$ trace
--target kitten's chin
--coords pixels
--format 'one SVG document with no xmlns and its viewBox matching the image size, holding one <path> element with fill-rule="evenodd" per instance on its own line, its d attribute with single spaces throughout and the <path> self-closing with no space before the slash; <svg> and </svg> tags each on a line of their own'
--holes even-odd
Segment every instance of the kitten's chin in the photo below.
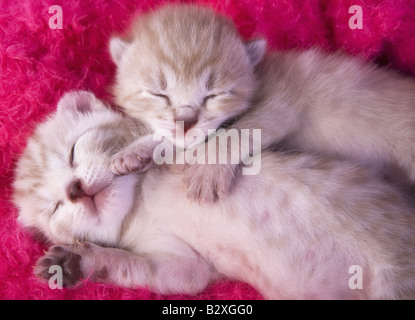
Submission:
<svg viewBox="0 0 415 320">
<path fill-rule="evenodd" d="M 197 128 L 194 128 L 187 131 L 188 132 L 172 130 L 170 135 L 166 135 L 166 140 L 176 146 L 177 148 L 184 149 L 190 148 L 202 143 L 206 140 L 207 133 L 202 130 Z"/>
<path fill-rule="evenodd" d="M 80 237 L 89 241 L 116 244 L 125 217 L 132 211 L 136 196 L 136 185 L 138 181 L 138 176 L 133 174 L 121 176 L 114 179 L 111 184 L 94 195 L 93 200 L 88 200 L 94 203 L 95 211 L 92 209 L 86 213 L 90 215 L 82 220 L 82 225 L 78 227 L 82 232 L 83 237 Z"/>
<path fill-rule="evenodd" d="M 106 187 L 106 188 L 102 190 L 96 194 L 92 197 L 92 202 L 95 209 L 95 214 L 98 215 L 105 210 L 105 207 L 106 197 L 108 197 L 108 191 L 109 187 Z"/>
<path fill-rule="evenodd" d="M 204 142 L 205 140 L 205 136 L 197 138 L 193 137 L 173 136 L 173 139 L 168 139 L 168 141 L 180 149 L 186 149 L 194 147 Z"/>
<path fill-rule="evenodd" d="M 83 200 L 82 198 L 83 204 L 86 208 L 86 212 L 87 211 L 89 215 L 94 216 L 99 216 L 99 211 L 96 205 L 95 198 L 95 196 L 91 196 L 93 197 L 85 197 Z"/>
<path fill-rule="evenodd" d="M 80 200 L 85 208 L 86 212 L 91 216 L 96 217 L 98 217 L 109 208 L 106 208 L 108 200 L 108 198 L 111 194 L 111 185 L 109 185 L 99 191 L 93 195 L 91 196 L 86 196 L 81 199 Z"/>
<path fill-rule="evenodd" d="M 134 187 L 135 179 L 132 177 L 120 177 L 115 179 L 112 183 L 101 190 L 91 197 L 86 197 L 82 200 L 88 214 L 99 219 L 99 221 L 103 222 L 108 219 L 114 221 L 128 213 L 131 209 L 132 204 L 130 199 L 134 197 Z"/>
</svg>

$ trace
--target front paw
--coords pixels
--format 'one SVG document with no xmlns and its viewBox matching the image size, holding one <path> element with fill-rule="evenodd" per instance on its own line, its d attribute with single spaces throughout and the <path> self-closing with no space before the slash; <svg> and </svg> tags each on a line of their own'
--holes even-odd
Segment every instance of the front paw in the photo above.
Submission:
<svg viewBox="0 0 415 320">
<path fill-rule="evenodd" d="M 121 151 L 114 155 L 111 160 L 111 166 L 110 168 L 112 172 L 118 175 L 123 175 L 128 174 L 132 172 L 138 172 L 144 168 L 144 167 L 150 163 L 152 157 L 143 156 L 139 156 L 136 152 L 132 151 Z"/>
<path fill-rule="evenodd" d="M 230 191 L 235 178 L 240 173 L 240 166 L 233 164 L 187 164 L 183 166 L 184 174 L 184 181 L 187 187 L 187 195 L 189 199 L 202 203 L 211 203 L 226 197 Z"/>
<path fill-rule="evenodd" d="M 57 245 L 51 247 L 47 253 L 41 258 L 37 262 L 34 268 L 34 273 L 41 278 L 48 280 L 55 274 L 49 270 L 53 266 L 58 266 L 62 268 L 62 287 L 73 287 L 83 276 L 81 268 L 81 262 L 82 256 L 79 254 L 74 252 L 73 246 L 65 245 Z"/>
</svg>

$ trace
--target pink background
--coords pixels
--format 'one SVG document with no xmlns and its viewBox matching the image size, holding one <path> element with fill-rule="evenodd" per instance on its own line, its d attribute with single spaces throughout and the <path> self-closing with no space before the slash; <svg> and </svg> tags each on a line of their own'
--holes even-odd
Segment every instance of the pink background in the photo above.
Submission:
<svg viewBox="0 0 415 320">
<path fill-rule="evenodd" d="M 85 282 L 75 289 L 52 290 L 32 275 L 32 267 L 45 248 L 19 229 L 16 223 L 16 209 L 10 202 L 13 173 L 15 163 L 35 125 L 56 109 L 56 103 L 65 91 L 76 89 L 86 89 L 95 92 L 98 97 L 111 100 L 108 89 L 114 79 L 115 66 L 110 59 L 107 48 L 108 40 L 112 33 L 124 31 L 134 16 L 167 2 L 154 0 L 108 0 L 49 1 L 35 0 L 4 1 L 0 5 L 0 234 L 0 299 L 191 299 L 262 299 L 254 289 L 242 283 L 223 281 L 208 288 L 197 297 L 183 296 L 162 297 L 143 289 L 130 290 L 110 285 Z M 270 49 L 307 48 L 311 46 L 319 46 L 330 51 L 340 49 L 352 55 L 360 55 L 381 65 L 386 65 L 410 75 L 415 75 L 415 1 L 341 0 L 337 1 L 323 0 L 256 0 L 194 1 L 205 4 L 232 17 L 244 39 L 261 36 L 267 38 Z M 351 16 L 348 12 L 350 5 L 360 5 L 363 10 L 363 30 L 351 30 L 347 24 Z M 47 11 L 51 5 L 60 5 L 63 10 L 63 29 L 49 29 L 49 20 L 52 15 Z"/>
</svg>

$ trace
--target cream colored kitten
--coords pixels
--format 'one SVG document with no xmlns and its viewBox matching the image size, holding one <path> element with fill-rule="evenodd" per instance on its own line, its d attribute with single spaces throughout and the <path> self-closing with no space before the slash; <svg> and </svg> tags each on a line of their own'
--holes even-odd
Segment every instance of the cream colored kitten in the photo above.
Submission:
<svg viewBox="0 0 415 320">
<path fill-rule="evenodd" d="M 193 111 L 192 123 L 193 127 L 215 129 L 223 122 L 238 115 L 237 121 L 228 128 L 243 129 L 262 129 L 261 143 L 263 148 L 282 142 L 291 149 L 332 155 L 357 161 L 364 165 L 389 174 L 391 178 L 404 182 L 415 183 L 415 79 L 400 76 L 395 71 L 378 68 L 369 63 L 339 54 L 326 54 L 317 50 L 278 52 L 267 53 L 263 59 L 265 44 L 259 41 L 244 43 L 237 34 L 231 21 L 214 13 L 210 10 L 187 5 L 165 6 L 154 13 L 140 17 L 130 33 L 128 39 L 112 38 L 111 51 L 117 66 L 116 100 L 128 114 L 151 124 L 153 129 L 173 128 L 175 119 L 172 115 L 178 106 L 190 106 Z M 185 167 L 189 196 L 194 199 L 210 201 L 227 194 L 238 165 L 228 164 L 218 165 L 189 165 Z M 140 168 L 140 162 L 135 155 L 149 157 L 138 147 L 133 145 L 114 157 L 113 171 L 120 174 Z M 209 91 L 206 87 L 212 74 L 214 79 Z M 236 157 L 227 149 L 228 158 Z M 244 158 L 248 155 L 248 150 L 240 156 Z"/>
<path fill-rule="evenodd" d="M 109 172 L 111 156 L 146 132 L 142 125 L 107 109 L 103 103 L 87 92 L 73 92 L 62 97 L 56 113 L 38 127 L 18 162 L 16 170 L 14 200 L 19 209 L 19 222 L 24 226 L 37 229 L 55 244 L 36 264 L 35 273 L 46 279 L 50 279 L 49 267 L 59 264 L 63 269 L 63 284 L 70 287 L 83 278 L 134 288 L 144 286 L 163 294 L 197 294 L 218 278 L 223 277 L 244 281 L 252 285 L 266 298 L 324 299 L 383 298 L 390 299 L 415 298 L 415 218 L 413 210 L 396 190 L 381 181 L 368 170 L 347 162 L 300 154 L 266 153 L 262 155 L 262 170 L 259 175 L 241 176 L 234 185 L 234 192 L 220 202 L 205 206 L 190 201 L 183 186 L 183 175 L 165 166 L 155 166 L 144 173 L 119 176 Z"/>
<path fill-rule="evenodd" d="M 232 22 L 225 17 L 215 14 L 212 10 L 186 5 L 180 6 L 168 6 L 141 17 L 133 25 L 126 39 L 115 37 L 110 42 L 111 54 L 118 67 L 117 80 L 114 89 L 115 102 L 124 108 L 128 114 L 149 124 L 153 130 L 169 130 L 172 134 L 172 142 L 180 147 L 188 146 L 190 142 L 184 141 L 184 135 L 191 128 L 203 132 L 201 143 L 208 134 L 208 129 L 216 129 L 225 121 L 244 112 L 256 89 L 256 80 L 254 74 L 254 67 L 262 58 L 266 45 L 264 40 L 257 40 L 244 43 L 240 38 Z M 152 157 L 152 153 L 143 153 L 142 146 L 152 141 L 151 137 L 134 143 L 115 157 L 113 163 L 113 171 L 122 175 L 142 168 L 142 161 L 147 161 Z"/>
</svg>

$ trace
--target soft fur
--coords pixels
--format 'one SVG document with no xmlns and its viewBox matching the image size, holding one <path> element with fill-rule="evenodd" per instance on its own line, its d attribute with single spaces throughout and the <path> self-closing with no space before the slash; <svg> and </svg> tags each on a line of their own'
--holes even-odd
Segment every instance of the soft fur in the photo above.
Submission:
<svg viewBox="0 0 415 320">
<path fill-rule="evenodd" d="M 325 54 L 318 49 L 265 52 L 265 43 L 260 40 L 244 42 L 236 33 L 232 22 L 208 9 L 188 5 L 180 6 L 176 5 L 165 7 L 140 19 L 134 24 L 128 40 L 113 38 L 110 43 L 112 56 L 117 65 L 117 82 L 114 90 L 117 103 L 130 115 L 149 123 L 154 130 L 167 129 L 173 132 L 176 138 L 189 127 L 201 130 L 206 134 L 197 140 L 203 142 L 208 133 L 208 129 L 216 129 L 222 124 L 236 117 L 236 121 L 227 127 L 239 130 L 248 129 L 262 129 L 261 145 L 265 148 L 281 143 L 291 149 L 331 155 L 356 161 L 402 183 L 415 184 L 415 80 L 397 73 L 340 53 Z M 189 165 L 185 170 L 188 183 L 188 193 L 191 198 L 208 202 L 217 197 L 226 197 L 239 166 L 228 163 L 219 166 Z M 123 168 L 135 170 L 134 159 L 140 168 L 140 158 L 148 158 L 139 143 L 130 146 L 114 159 L 114 172 L 123 173 Z M 175 129 L 175 121 L 184 121 L 184 131 Z M 238 156 L 240 152 L 227 149 L 229 159 Z M 243 161 L 252 150 L 240 151 Z M 209 157 L 215 158 L 217 150 L 209 151 Z M 155 44 L 153 38 L 160 39 Z M 219 151 L 225 156 L 227 151 Z"/>
<path fill-rule="evenodd" d="M 209 129 L 216 129 L 224 122 L 245 112 L 256 90 L 257 84 L 254 73 L 255 67 L 262 59 L 266 49 L 265 40 L 253 40 L 244 43 L 231 20 L 209 8 L 190 5 L 167 5 L 138 19 L 124 38 L 113 37 L 110 42 L 110 50 L 113 60 L 118 65 L 114 94 L 116 103 L 129 115 L 149 124 L 154 131 L 167 130 L 172 133 L 171 142 L 180 147 L 186 147 L 191 143 L 196 144 L 204 141 Z M 113 171 L 119 174 L 141 169 L 143 160 L 151 158 L 152 152 L 143 152 L 143 141 L 137 141 L 115 156 L 113 162 Z M 190 132 L 189 128 L 204 132 L 196 140 L 185 136 Z"/>
<path fill-rule="evenodd" d="M 146 287 L 160 294 L 197 294 L 219 279 L 228 278 L 249 283 L 268 299 L 415 299 L 415 215 L 410 203 L 396 190 L 370 171 L 353 163 L 299 153 L 266 152 L 262 153 L 262 169 L 260 174 L 240 177 L 235 184 L 233 193 L 217 204 L 203 205 L 188 200 L 183 185 L 183 174 L 170 165 L 154 166 L 146 172 L 119 176 L 109 170 L 111 156 L 146 132 L 143 125 L 110 110 L 90 92 L 79 91 L 66 94 L 59 103 L 57 112 L 37 128 L 17 164 L 14 201 L 20 210 L 18 220 L 23 226 L 34 229 L 55 244 L 35 265 L 34 274 L 47 280 L 51 277 L 50 266 L 59 265 L 63 268 L 63 285 L 72 286 L 85 279 L 133 288 Z M 350 288 L 350 267 L 361 267 L 362 288 Z"/>
<path fill-rule="evenodd" d="M 165 129 L 175 132 L 175 137 L 179 138 L 180 131 L 176 129 L 176 122 L 183 122 L 185 131 L 191 127 L 203 131 L 207 136 L 207 129 L 217 129 L 224 121 L 245 111 L 249 101 L 256 90 L 256 82 L 253 69 L 262 58 L 265 51 L 265 41 L 260 40 L 243 43 L 231 20 L 216 13 L 212 9 L 186 5 L 182 6 L 174 5 L 164 7 L 138 19 L 133 25 L 126 39 L 115 37 L 110 40 L 110 51 L 117 66 L 117 80 L 114 90 L 115 100 L 129 115 L 149 123 L 154 130 Z"/>
<path fill-rule="evenodd" d="M 141 1 L 120 0 L 111 2 L 101 0 L 76 2 L 68 2 L 37 0 L 24 0 L 17 2 L 2 2 L 0 10 L 0 65 L 1 71 L 0 100 L 0 160 L 1 180 L 0 191 L 2 195 L 0 203 L 0 283 L 0 297 L 6 299 L 159 299 L 163 297 L 144 289 L 132 290 L 96 283 L 86 283 L 73 290 L 51 290 L 33 275 L 32 266 L 46 247 L 18 228 L 16 222 L 16 208 L 10 202 L 15 161 L 22 151 L 34 126 L 46 116 L 55 110 L 57 101 L 66 91 L 78 88 L 93 90 L 100 98 L 109 98 L 108 87 L 113 82 L 115 66 L 111 62 L 107 47 L 111 35 L 115 32 L 123 32 L 136 15 L 162 5 L 164 1 L 147 0 Z M 415 11 L 410 2 L 380 1 L 288 1 L 271 3 L 267 1 L 209 1 L 198 1 L 232 17 L 238 29 L 246 39 L 261 35 L 266 37 L 269 47 L 278 49 L 305 48 L 317 45 L 331 51 L 338 49 L 393 68 L 408 74 L 415 74 L 414 40 L 415 26 L 413 18 Z M 197 299 L 255 299 L 260 297 L 250 286 L 234 282 L 221 282 L 198 295 Z M 363 30 L 350 30 L 348 26 L 348 8 L 355 4 L 361 5 L 364 12 Z M 50 30 L 48 24 L 49 17 L 48 8 L 55 4 L 62 5 L 64 17 L 63 30 Z M 173 298 L 191 298 L 178 295 Z"/>
</svg>

